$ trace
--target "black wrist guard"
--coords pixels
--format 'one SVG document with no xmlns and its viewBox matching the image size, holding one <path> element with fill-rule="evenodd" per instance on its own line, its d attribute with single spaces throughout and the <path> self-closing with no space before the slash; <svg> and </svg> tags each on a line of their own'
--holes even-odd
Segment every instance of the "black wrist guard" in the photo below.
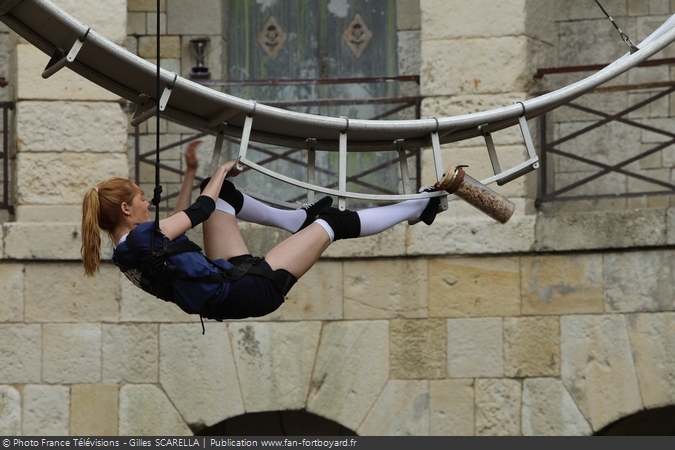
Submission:
<svg viewBox="0 0 675 450">
<path fill-rule="evenodd" d="M 193 228 L 197 225 L 208 219 L 215 209 L 215 203 L 213 199 L 203 195 L 198 197 L 194 203 L 186 209 L 184 211 L 190 220 Z"/>
</svg>

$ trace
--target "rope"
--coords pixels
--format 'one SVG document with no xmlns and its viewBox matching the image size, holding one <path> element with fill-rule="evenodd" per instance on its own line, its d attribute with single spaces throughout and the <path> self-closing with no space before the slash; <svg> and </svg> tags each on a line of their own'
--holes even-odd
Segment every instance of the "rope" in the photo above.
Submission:
<svg viewBox="0 0 675 450">
<path fill-rule="evenodd" d="M 159 225 L 160 207 L 162 187 L 160 183 L 160 105 L 159 107 L 160 99 L 160 52 L 161 48 L 160 41 L 160 0 L 157 0 L 156 9 L 156 97 L 157 101 L 156 114 L 156 130 L 155 134 L 156 140 L 155 171 L 155 185 L 152 202 L 155 207 L 155 230 L 159 232 Z"/>
<path fill-rule="evenodd" d="M 624 43 L 629 47 L 631 55 L 632 54 L 640 50 L 636 46 L 631 40 L 619 27 L 611 16 L 607 12 L 604 7 L 600 4 L 599 0 L 596 0 L 596 2 L 602 11 L 612 24 L 619 33 Z"/>
</svg>

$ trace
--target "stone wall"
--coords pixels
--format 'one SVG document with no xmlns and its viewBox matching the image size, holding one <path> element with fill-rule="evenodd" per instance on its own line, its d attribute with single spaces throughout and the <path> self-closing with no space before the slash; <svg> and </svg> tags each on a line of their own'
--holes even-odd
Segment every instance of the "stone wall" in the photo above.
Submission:
<svg viewBox="0 0 675 450">
<path fill-rule="evenodd" d="M 585 435 L 636 411 L 675 403 L 674 274 L 675 215 L 668 204 L 632 204 L 639 209 L 545 211 L 533 207 L 536 181 L 531 175 L 499 189 L 517 202 L 516 216 L 503 227 L 458 201 L 431 226 L 401 224 L 380 235 L 357 241 L 338 242 L 294 288 L 285 305 L 265 319 L 225 323 L 207 322 L 205 337 L 197 320 L 131 286 L 109 262 L 95 279 L 84 278 L 79 260 L 79 204 L 83 190 L 109 175 L 127 175 L 127 123 L 119 100 L 65 70 L 45 82 L 38 76 L 49 58 L 20 40 L 12 52 L 16 110 L 14 165 L 16 220 L 2 224 L 0 278 L 0 435 L 187 435 L 231 417 L 251 412 L 302 409 L 336 421 L 362 435 Z M 561 37 L 573 23 L 599 28 L 599 15 L 580 0 L 567 1 L 564 11 L 552 0 L 505 0 L 498 3 L 430 0 L 398 1 L 400 41 L 419 42 L 424 115 L 450 115 L 487 109 L 527 97 L 552 81 L 534 82 L 531 76 L 538 67 L 562 64 Z M 141 50 L 140 28 L 151 34 L 155 1 L 107 2 L 114 11 L 63 0 L 57 3 L 114 41 Z M 174 67 L 184 73 L 185 29 L 191 21 L 174 19 L 172 11 L 183 13 L 184 2 L 168 0 L 163 5 L 168 50 L 176 43 Z M 614 17 L 646 24 L 668 13 L 670 2 L 648 1 L 619 1 Z M 474 141 L 444 148 L 444 162 L 469 161 L 478 178 L 485 169 L 483 144 Z M 522 158 L 524 151 L 518 133 L 508 130 L 494 137 L 504 158 Z M 252 227 L 243 228 L 257 254 L 284 237 L 283 233 Z M 622 46 L 609 39 L 599 47 Z M 220 2 L 198 2 L 207 9 Z"/>
</svg>

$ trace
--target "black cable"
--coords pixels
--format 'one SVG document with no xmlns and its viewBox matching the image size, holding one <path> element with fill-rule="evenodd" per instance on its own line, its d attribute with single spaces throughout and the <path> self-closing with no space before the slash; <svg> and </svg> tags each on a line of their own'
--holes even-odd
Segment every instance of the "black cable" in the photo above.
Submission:
<svg viewBox="0 0 675 450">
<path fill-rule="evenodd" d="M 160 84 L 161 80 L 160 75 L 160 52 L 161 48 L 160 41 L 160 0 L 157 0 L 156 11 L 156 98 L 157 102 L 156 111 L 156 150 L 155 173 L 155 185 L 152 202 L 155 207 L 155 226 L 156 230 L 159 230 L 159 217 L 162 187 L 160 183 L 160 94 Z"/>
</svg>

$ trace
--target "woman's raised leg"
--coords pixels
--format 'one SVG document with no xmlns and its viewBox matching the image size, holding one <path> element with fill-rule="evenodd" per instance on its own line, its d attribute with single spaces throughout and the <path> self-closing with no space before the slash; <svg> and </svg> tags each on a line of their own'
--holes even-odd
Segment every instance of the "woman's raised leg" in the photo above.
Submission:
<svg viewBox="0 0 675 450">
<path fill-rule="evenodd" d="M 284 269 L 291 273 L 298 279 L 306 273 L 316 262 L 331 243 L 329 236 L 326 232 L 323 227 L 316 223 L 314 223 L 285 240 L 267 253 L 265 259 L 273 270 Z"/>
<path fill-rule="evenodd" d="M 227 260 L 233 257 L 248 254 L 249 252 L 242 236 L 235 216 L 218 210 L 211 214 L 210 218 L 203 223 L 204 252 L 206 256 L 211 259 L 216 259 L 221 258 Z"/>
</svg>

